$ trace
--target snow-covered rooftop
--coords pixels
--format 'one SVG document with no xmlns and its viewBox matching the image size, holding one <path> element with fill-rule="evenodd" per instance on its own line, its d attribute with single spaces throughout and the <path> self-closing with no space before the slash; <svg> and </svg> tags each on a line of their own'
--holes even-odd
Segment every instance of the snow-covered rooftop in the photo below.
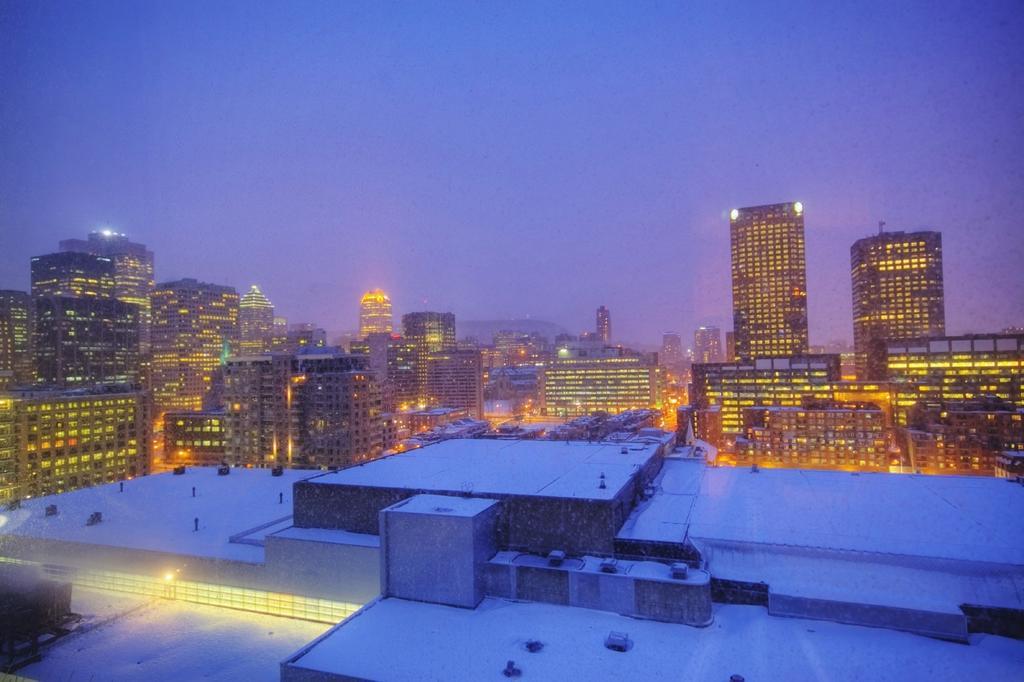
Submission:
<svg viewBox="0 0 1024 682">
<path fill-rule="evenodd" d="M 618 535 L 622 538 L 677 542 L 688 533 L 690 538 L 955 559 L 1024 565 L 1024 487 L 999 479 L 983 477 L 939 476 L 776 469 L 763 469 L 756 474 L 745 468 L 706 468 L 698 461 L 668 458 L 654 483 L 658 492 L 635 510 Z"/>
<path fill-rule="evenodd" d="M 611 499 L 630 479 L 638 468 L 654 456 L 660 443 L 639 441 L 619 443 L 598 443 L 566 441 L 473 439 L 455 439 L 441 442 L 314 478 L 311 483 L 478 493 L 530 495 L 592 499 Z M 605 476 L 605 488 L 599 488 L 601 473 Z"/>
<path fill-rule="evenodd" d="M 481 498 L 469 498 L 452 496 L 421 494 L 401 501 L 388 509 L 407 513 L 469 517 L 473 517 L 498 503 L 494 500 Z"/>
<path fill-rule="evenodd" d="M 394 599 L 376 601 L 289 660 L 295 667 L 359 679 L 416 680 L 469 680 L 502 679 L 502 671 L 510 659 L 522 672 L 522 679 L 571 679 L 726 680 L 737 673 L 749 680 L 1012 679 L 1019 674 L 1024 658 L 1024 642 L 984 635 L 972 635 L 970 647 L 898 632 L 817 621 L 771 617 L 763 608 L 747 606 L 717 606 L 713 625 L 703 628 L 635 619 L 607 612 L 539 603 L 522 603 L 487 597 L 476 610 Z M 603 643 L 612 631 L 628 634 L 633 646 L 626 652 L 611 651 Z M 532 653 L 525 648 L 528 640 L 540 641 L 542 649 Z"/>
<path fill-rule="evenodd" d="M 3 534 L 13 535 L 254 562 L 263 562 L 263 548 L 258 544 L 265 535 L 291 525 L 293 483 L 313 475 L 311 471 L 285 470 L 282 476 L 273 477 L 270 469 L 232 469 L 228 476 L 218 476 L 216 467 L 190 467 L 183 476 L 165 472 L 124 482 L 124 492 L 120 492 L 118 482 L 25 501 L 19 510 L 0 512 L 0 554 L 4 544 Z M 87 527 L 86 519 L 95 511 L 102 513 L 102 522 Z M 228 538 L 251 531 L 244 538 L 257 544 L 230 542 Z M 45 507 L 57 504 L 57 516 L 45 516 Z M 194 518 L 199 518 L 199 532 L 194 531 Z"/>
</svg>

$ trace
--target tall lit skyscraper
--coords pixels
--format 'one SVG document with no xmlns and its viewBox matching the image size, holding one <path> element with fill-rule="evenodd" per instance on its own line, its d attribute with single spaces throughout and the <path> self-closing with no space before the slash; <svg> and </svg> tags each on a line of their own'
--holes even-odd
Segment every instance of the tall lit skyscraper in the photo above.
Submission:
<svg viewBox="0 0 1024 682">
<path fill-rule="evenodd" d="M 695 331 L 694 338 L 694 363 L 711 363 L 723 361 L 722 352 L 722 341 L 721 332 L 719 328 L 715 326 L 701 326 Z"/>
<path fill-rule="evenodd" d="M 115 291 L 114 264 L 110 258 L 77 252 L 62 252 L 33 257 L 30 264 L 31 276 L 31 293 L 33 297 L 48 296 L 61 296 L 97 298 L 113 298 Z"/>
<path fill-rule="evenodd" d="M 806 354 L 808 350 L 807 297 L 803 205 L 799 202 L 732 209 L 730 216 L 731 261 L 735 352 L 739 359 L 788 356 Z"/>
<path fill-rule="evenodd" d="M 941 233 L 932 231 L 883 233 L 856 241 L 851 248 L 851 265 L 854 335 L 858 379 L 863 380 L 881 380 L 886 378 L 886 341 L 922 337 L 944 336 L 945 327 Z"/>
<path fill-rule="evenodd" d="M 417 402 L 427 402 L 429 398 L 427 391 L 428 367 L 427 357 L 431 354 L 452 351 L 457 348 L 454 313 L 443 313 L 426 311 L 403 314 L 402 323 L 405 340 L 413 345 L 415 352 L 413 358 L 417 376 Z"/>
<path fill-rule="evenodd" d="M 393 330 L 393 318 L 391 301 L 385 292 L 380 289 L 373 289 L 362 296 L 360 304 L 359 337 L 364 340 L 371 333 L 385 333 L 390 334 Z"/>
<path fill-rule="evenodd" d="M 239 297 L 234 288 L 200 282 L 193 278 L 158 284 L 152 296 L 152 377 L 153 399 L 158 417 L 168 410 L 198 410 L 202 408 L 203 398 L 210 389 L 214 371 L 231 352 L 238 336 Z"/>
<path fill-rule="evenodd" d="M 610 315 L 608 308 L 602 305 L 596 310 L 596 332 L 597 336 L 602 342 L 607 344 L 611 342 L 612 335 Z"/>
<path fill-rule="evenodd" d="M 32 383 L 34 379 L 34 368 L 32 352 L 32 313 L 33 307 L 31 299 L 26 292 L 10 290 L 0 290 L 0 375 L 5 375 L 7 385 L 19 385 Z M 0 376 L 0 383 L 4 382 L 4 376 Z"/>
<path fill-rule="evenodd" d="M 673 373 L 677 373 L 681 371 L 685 363 L 684 351 L 680 335 L 676 332 L 669 331 L 664 333 L 659 359 L 660 364 Z"/>
<path fill-rule="evenodd" d="M 116 383 L 139 384 L 142 380 L 139 352 L 139 307 L 113 298 L 58 296 L 35 296 L 33 342 L 37 382 L 62 387 L 86 386 L 101 383 Z"/>
<path fill-rule="evenodd" d="M 239 306 L 239 354 L 256 354 L 265 352 L 270 350 L 273 342 L 274 334 L 274 308 L 270 301 L 261 291 L 257 285 L 252 285 L 249 291 L 241 298 Z"/>
<path fill-rule="evenodd" d="M 154 255 L 145 245 L 130 241 L 127 235 L 106 229 L 89 233 L 87 240 L 73 239 L 60 241 L 60 251 L 85 253 L 108 258 L 113 262 L 114 295 L 117 299 L 139 307 L 140 331 L 140 350 L 144 355 L 149 353 L 149 331 L 151 323 L 150 295 L 154 287 Z"/>
</svg>

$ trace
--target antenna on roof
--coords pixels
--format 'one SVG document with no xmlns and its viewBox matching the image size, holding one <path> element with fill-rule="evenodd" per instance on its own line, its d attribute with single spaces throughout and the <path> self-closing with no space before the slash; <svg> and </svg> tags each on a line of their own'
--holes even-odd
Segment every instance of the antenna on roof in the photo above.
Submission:
<svg viewBox="0 0 1024 682">
<path fill-rule="evenodd" d="M 880 220 L 879 219 L 878 224 L 879 236 L 883 233 L 886 223 L 884 220 Z"/>
</svg>

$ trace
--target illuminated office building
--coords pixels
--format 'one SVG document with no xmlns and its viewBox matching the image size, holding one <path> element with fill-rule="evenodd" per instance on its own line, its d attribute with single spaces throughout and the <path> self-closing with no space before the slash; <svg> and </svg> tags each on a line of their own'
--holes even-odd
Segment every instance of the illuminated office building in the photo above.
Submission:
<svg viewBox="0 0 1024 682">
<path fill-rule="evenodd" d="M 685 365 L 685 360 L 684 351 L 680 335 L 676 332 L 669 332 L 663 334 L 662 346 L 659 355 L 659 363 L 670 372 L 676 375 L 681 374 Z"/>
<path fill-rule="evenodd" d="M 77 252 L 108 258 L 113 262 L 114 291 L 113 295 L 119 300 L 138 306 L 140 323 L 140 352 L 144 355 L 149 354 L 149 332 L 151 324 L 151 312 L 150 295 L 154 288 L 154 255 L 145 245 L 130 241 L 127 235 L 106 229 L 91 232 L 86 240 L 75 239 L 61 240 L 59 247 L 61 252 Z"/>
<path fill-rule="evenodd" d="M 573 417 L 600 411 L 612 413 L 660 406 L 659 369 L 655 364 L 638 355 L 629 355 L 616 348 L 598 349 L 572 347 L 560 349 L 556 358 L 544 364 L 539 375 L 541 413 L 548 416 Z"/>
<path fill-rule="evenodd" d="M 393 322 L 392 305 L 390 299 L 385 292 L 380 289 L 372 289 L 363 295 L 360 302 L 359 338 L 363 339 L 370 334 L 379 333 L 391 334 L 393 330 Z"/>
<path fill-rule="evenodd" d="M 735 341 L 735 336 L 734 331 L 730 330 L 725 332 L 725 362 L 736 362 Z"/>
<path fill-rule="evenodd" d="M 693 361 L 696 363 L 709 363 L 720 362 L 723 360 L 722 353 L 722 343 L 721 332 L 719 328 L 714 326 L 701 326 L 694 332 L 694 357 Z"/>
<path fill-rule="evenodd" d="M 606 344 L 611 343 L 612 335 L 610 313 L 607 307 L 601 305 L 596 312 L 596 321 L 595 330 L 598 339 Z"/>
<path fill-rule="evenodd" d="M 6 505 L 18 497 L 18 459 L 19 449 L 14 427 L 15 423 L 14 400 L 7 394 L 0 392 L 0 505 Z"/>
<path fill-rule="evenodd" d="M 832 400 L 834 387 L 840 378 L 840 364 L 838 355 L 824 354 L 777 358 L 764 358 L 749 362 L 697 364 L 693 365 L 693 405 L 698 411 L 698 424 L 701 412 L 712 411 L 717 413 L 722 435 L 718 442 L 712 441 L 715 446 L 730 448 L 735 437 L 743 435 L 743 412 L 744 408 L 774 406 L 801 407 L 805 400 Z M 698 437 L 710 440 L 709 434 L 697 433 Z"/>
<path fill-rule="evenodd" d="M 427 376 L 428 356 L 434 353 L 448 352 L 457 349 L 454 313 L 424 312 L 414 312 L 403 315 L 402 321 L 404 338 L 415 347 L 414 363 L 417 374 L 417 402 L 425 404 L 428 400 L 427 391 Z"/>
<path fill-rule="evenodd" d="M 34 308 L 31 298 L 26 292 L 10 290 L 0 290 L 0 381 L 6 382 L 8 386 L 26 385 L 34 382 L 35 372 L 32 350 L 32 313 Z"/>
<path fill-rule="evenodd" d="M 941 474 L 995 475 L 1000 457 L 1009 452 L 1024 453 L 1024 409 L 1002 400 L 990 398 L 976 400 L 958 401 L 937 406 L 917 406 L 908 413 L 908 427 L 897 429 L 896 434 L 911 469 L 922 473 Z"/>
<path fill-rule="evenodd" d="M 99 383 L 116 383 L 139 384 L 141 380 L 139 337 L 139 307 L 113 298 L 54 296 L 35 296 L 33 341 L 36 380 L 41 384 L 67 387 L 82 386 Z"/>
<path fill-rule="evenodd" d="M 158 284 L 152 296 L 152 382 L 153 398 L 158 418 L 166 411 L 200 410 L 213 381 L 213 372 L 231 352 L 238 339 L 239 296 L 234 288 L 200 282 L 193 278 Z"/>
<path fill-rule="evenodd" d="M 734 464 L 784 468 L 833 469 L 856 471 L 887 471 L 900 465 L 900 455 L 891 453 L 887 445 L 885 416 L 882 410 L 871 404 L 851 404 L 807 401 L 803 406 L 748 407 L 742 410 L 743 435 L 736 440 Z"/>
<path fill-rule="evenodd" d="M 31 293 L 33 297 L 52 296 L 60 296 L 82 298 L 113 298 L 115 291 L 114 261 L 108 258 L 87 253 L 71 252 L 62 252 L 33 257 L 30 262 L 31 278 Z"/>
<path fill-rule="evenodd" d="M 303 322 L 299 323 L 292 323 L 288 327 L 282 350 L 293 353 L 312 348 L 323 348 L 327 346 L 327 335 L 325 330 L 318 327 L 313 323 Z"/>
<path fill-rule="evenodd" d="M 262 353 L 270 351 L 273 345 L 274 333 L 274 308 L 270 301 L 262 292 L 257 285 L 252 285 L 249 291 L 241 297 L 239 307 L 239 333 L 238 354 Z"/>
<path fill-rule="evenodd" d="M 164 415 L 165 461 L 167 465 L 211 466 L 218 465 L 226 461 L 226 442 L 225 411 L 221 409 L 197 412 L 169 412 Z"/>
<path fill-rule="evenodd" d="M 272 330 L 271 351 L 280 351 L 284 350 L 287 343 L 288 329 L 288 325 L 287 318 L 280 316 L 274 316 L 272 323 Z"/>
<path fill-rule="evenodd" d="M 736 357 L 741 360 L 769 357 L 784 357 L 807 354 L 808 347 L 807 296 L 803 205 L 798 202 L 733 209 L 730 214 L 730 231 L 733 315 Z"/>
<path fill-rule="evenodd" d="M 0 450 L 3 442 L 4 424 L 13 425 L 13 436 L 17 451 L 15 470 L 16 485 L 13 497 L 20 498 L 54 494 L 80 488 L 144 475 L 150 471 L 146 409 L 143 394 L 115 386 L 94 386 L 72 390 L 20 389 L 0 395 Z"/>
<path fill-rule="evenodd" d="M 483 418 L 483 370 L 480 350 L 456 350 L 430 354 L 427 360 L 427 370 L 426 401 L 429 406 L 445 407 L 466 410 L 472 418 L 479 419 Z"/>
<path fill-rule="evenodd" d="M 1024 391 L 1022 387 L 1024 371 L 1024 334 L 987 334 L 977 335 L 930 337 L 887 343 L 887 368 L 889 379 L 893 386 L 894 404 L 898 424 L 906 425 L 908 412 L 916 406 L 930 407 L 988 397 L 1001 399 L 1019 408 L 1024 407 Z"/>
<path fill-rule="evenodd" d="M 233 464 L 260 466 L 282 465 L 305 468 L 341 467 L 378 457 L 386 446 L 379 387 L 365 357 L 345 354 L 331 350 L 308 350 L 298 354 L 278 353 L 229 358 L 225 367 L 225 399 L 226 461 Z"/>
<path fill-rule="evenodd" d="M 945 335 L 944 299 L 941 234 L 937 232 L 923 231 L 910 233 L 898 232 L 880 234 L 859 240 L 851 248 L 851 267 L 856 374 L 860 380 L 883 380 L 886 375 L 886 342 L 896 340 Z"/>
</svg>

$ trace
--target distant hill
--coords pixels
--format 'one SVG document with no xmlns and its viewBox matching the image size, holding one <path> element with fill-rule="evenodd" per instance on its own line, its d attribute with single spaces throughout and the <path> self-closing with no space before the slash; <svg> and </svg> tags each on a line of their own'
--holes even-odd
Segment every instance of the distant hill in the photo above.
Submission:
<svg viewBox="0 0 1024 682">
<path fill-rule="evenodd" d="M 476 337 L 480 343 L 488 344 L 493 342 L 494 334 L 505 329 L 521 333 L 537 333 L 548 338 L 551 342 L 559 334 L 566 333 L 566 329 L 560 325 L 542 320 L 525 319 L 507 320 L 466 320 L 456 319 L 456 325 L 457 337 L 461 339 L 469 336 Z"/>
</svg>

